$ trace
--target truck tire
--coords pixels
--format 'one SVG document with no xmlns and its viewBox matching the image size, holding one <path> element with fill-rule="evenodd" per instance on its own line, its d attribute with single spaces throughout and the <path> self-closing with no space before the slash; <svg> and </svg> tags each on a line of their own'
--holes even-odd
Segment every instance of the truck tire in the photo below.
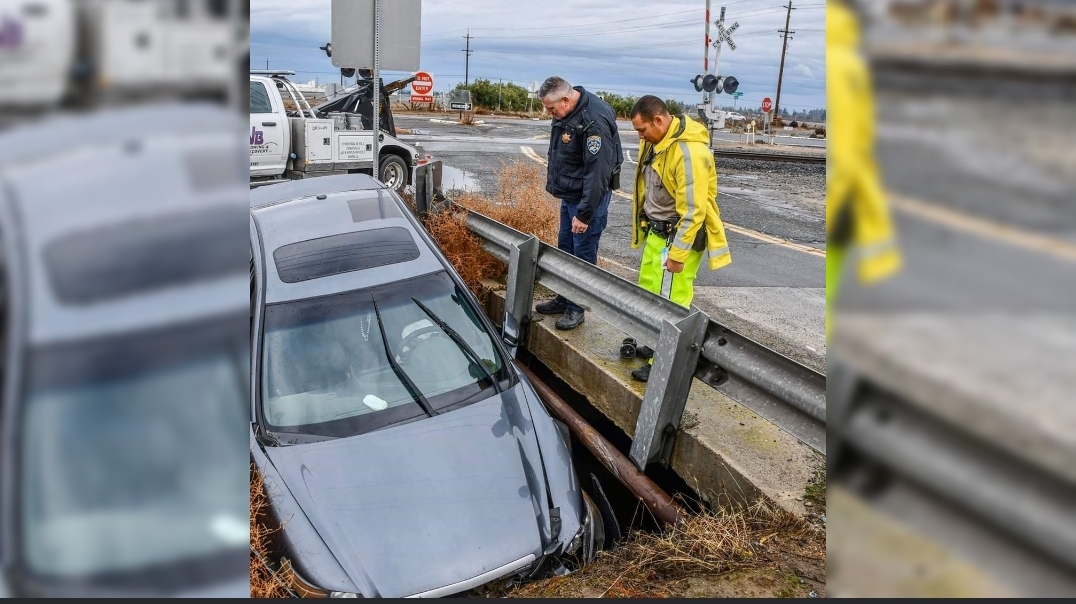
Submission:
<svg viewBox="0 0 1076 604">
<path fill-rule="evenodd" d="M 378 180 L 399 192 L 402 192 L 407 184 L 408 178 L 408 170 L 404 161 L 398 156 L 389 154 L 384 156 L 381 160 L 378 175 Z"/>
</svg>

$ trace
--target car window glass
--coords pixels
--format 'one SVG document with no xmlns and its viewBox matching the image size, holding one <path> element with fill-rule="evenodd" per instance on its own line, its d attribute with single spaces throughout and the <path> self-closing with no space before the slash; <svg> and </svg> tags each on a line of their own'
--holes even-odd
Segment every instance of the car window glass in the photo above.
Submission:
<svg viewBox="0 0 1076 604">
<path fill-rule="evenodd" d="M 269 430 L 338 436 L 360 434 L 425 415 L 410 391 L 409 380 L 436 411 L 479 400 L 494 393 L 489 373 L 504 381 L 508 375 L 505 363 L 482 324 L 468 317 L 467 303 L 445 272 L 369 289 L 266 307 L 263 350 L 262 413 Z M 456 332 L 483 362 L 485 372 L 411 299 L 416 297 Z M 397 368 L 388 360 L 390 352 Z M 379 314 L 385 337 L 378 323 Z"/>
<path fill-rule="evenodd" d="M 250 92 L 249 96 L 250 102 L 250 113 L 254 114 L 273 113 L 270 98 L 265 87 L 261 82 L 250 81 Z"/>
</svg>

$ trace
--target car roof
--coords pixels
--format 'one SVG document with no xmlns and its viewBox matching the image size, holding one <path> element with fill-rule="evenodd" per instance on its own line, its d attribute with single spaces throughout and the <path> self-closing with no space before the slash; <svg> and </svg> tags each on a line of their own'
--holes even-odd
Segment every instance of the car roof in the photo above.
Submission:
<svg viewBox="0 0 1076 604">
<path fill-rule="evenodd" d="M 242 246 L 242 231 L 245 227 L 241 195 L 246 195 L 245 146 L 239 137 L 244 125 L 237 114 L 222 107 L 173 105 L 116 110 L 82 120 L 64 118 L 0 136 L 0 156 L 26 141 L 35 151 L 13 165 L 0 162 L 2 237 L 6 246 L 18 239 L 23 283 L 10 288 L 9 294 L 21 296 L 27 310 L 27 335 L 30 345 L 78 340 L 240 312 L 249 304 Z M 48 145 L 34 139 L 51 137 L 61 125 L 65 143 L 49 152 Z"/>
<path fill-rule="evenodd" d="M 409 211 L 395 192 L 387 187 L 326 192 L 283 202 L 267 204 L 251 209 L 251 217 L 255 221 L 265 269 L 265 300 L 267 304 L 310 298 L 370 287 L 440 271 L 445 269 L 441 259 L 418 232 L 416 225 L 408 216 Z M 353 233 L 370 233 L 380 229 L 396 229 L 395 233 L 405 233 L 413 244 L 414 254 L 388 264 L 285 282 L 276 266 L 276 252 L 286 246 Z"/>
<path fill-rule="evenodd" d="M 250 190 L 249 198 L 251 208 L 277 203 L 320 194 L 347 191 L 369 190 L 387 187 L 367 174 L 339 174 L 310 178 L 300 179 L 260 186 Z"/>
</svg>

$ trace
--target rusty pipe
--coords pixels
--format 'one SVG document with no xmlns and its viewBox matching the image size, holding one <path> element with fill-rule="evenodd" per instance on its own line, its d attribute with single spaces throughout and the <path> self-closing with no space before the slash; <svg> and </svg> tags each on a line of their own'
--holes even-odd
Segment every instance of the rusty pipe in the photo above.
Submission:
<svg viewBox="0 0 1076 604">
<path fill-rule="evenodd" d="M 554 414 L 569 427 L 572 434 L 611 472 L 660 520 L 670 525 L 675 525 L 683 521 L 687 514 L 668 494 L 637 468 L 635 464 L 605 439 L 547 385 L 536 376 L 529 368 L 519 366 L 541 399 Z"/>
</svg>

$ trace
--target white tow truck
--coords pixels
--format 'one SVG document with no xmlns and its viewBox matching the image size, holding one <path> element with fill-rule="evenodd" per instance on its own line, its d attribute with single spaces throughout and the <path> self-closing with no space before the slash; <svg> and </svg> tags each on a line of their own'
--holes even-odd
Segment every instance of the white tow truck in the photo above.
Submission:
<svg viewBox="0 0 1076 604">
<path fill-rule="evenodd" d="M 295 74 L 290 71 L 250 70 L 250 175 L 251 187 L 278 182 L 334 174 L 357 173 L 370 174 L 388 186 L 401 192 L 410 184 L 422 189 L 426 168 L 436 168 L 434 189 L 440 186 L 440 163 L 396 137 L 386 94 L 382 88 L 378 170 L 373 174 L 372 81 L 365 80 L 328 98 L 316 109 L 286 76 Z"/>
</svg>

